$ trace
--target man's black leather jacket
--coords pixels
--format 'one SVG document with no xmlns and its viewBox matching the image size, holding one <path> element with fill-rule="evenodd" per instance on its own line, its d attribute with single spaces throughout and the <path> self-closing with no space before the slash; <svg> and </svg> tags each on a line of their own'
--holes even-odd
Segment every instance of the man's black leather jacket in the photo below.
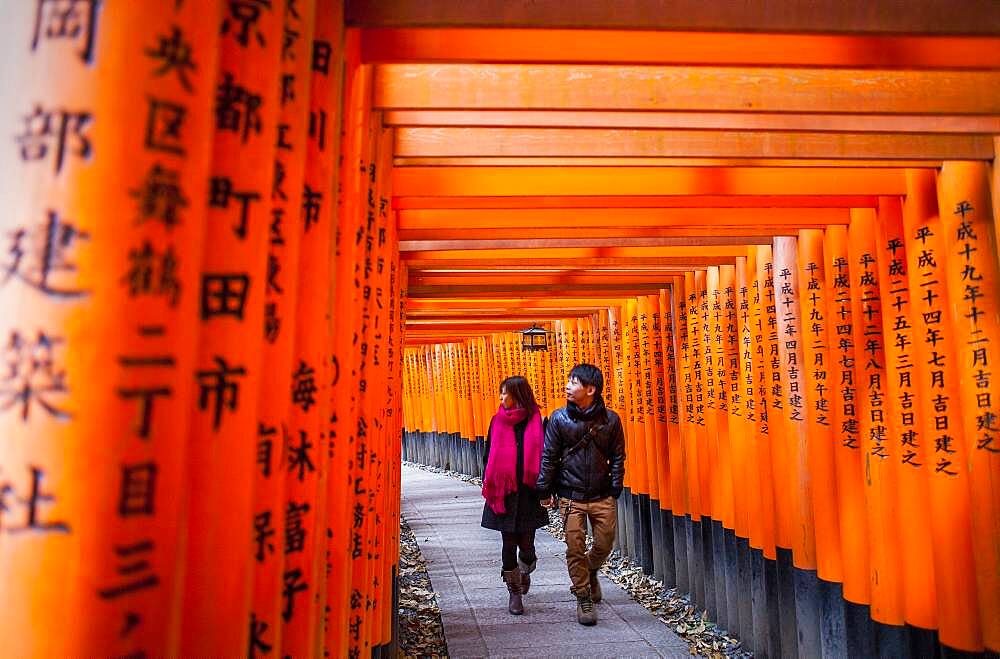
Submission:
<svg viewBox="0 0 1000 659">
<path fill-rule="evenodd" d="M 602 399 L 598 396 L 585 411 L 572 403 L 555 411 L 548 419 L 537 488 L 542 499 L 556 492 L 561 497 L 582 501 L 594 500 L 609 496 L 617 497 L 622 490 L 625 465 L 625 441 L 621 421 L 616 413 L 606 408 Z"/>
</svg>

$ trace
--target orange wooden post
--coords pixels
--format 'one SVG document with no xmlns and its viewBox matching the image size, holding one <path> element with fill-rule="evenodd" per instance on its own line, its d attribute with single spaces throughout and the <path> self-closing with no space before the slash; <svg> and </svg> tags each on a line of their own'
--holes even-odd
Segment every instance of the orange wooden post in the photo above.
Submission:
<svg viewBox="0 0 1000 659">
<path fill-rule="evenodd" d="M 638 307 L 636 298 L 628 298 L 623 310 L 625 371 L 628 423 L 626 430 L 626 453 L 635 456 L 631 465 L 632 477 L 632 491 L 637 494 L 648 494 L 648 475 L 645 448 L 645 427 L 641 399 L 641 373 L 637 364 L 639 360 L 638 341 Z"/>
<path fill-rule="evenodd" d="M 724 386 L 726 401 L 726 437 L 730 461 L 726 500 L 729 511 L 729 526 L 737 537 L 747 538 L 747 500 L 745 471 L 747 458 L 746 405 L 741 378 L 741 355 L 743 334 L 741 330 L 740 308 L 745 299 L 745 264 L 745 257 L 737 257 L 735 266 L 720 267 L 721 317 L 720 322 L 723 336 Z M 741 284 L 743 288 L 742 299 L 740 291 Z"/>
<path fill-rule="evenodd" d="M 288 432 L 292 365 L 296 328 L 300 205 L 296 196 L 272 193 L 265 289 L 264 343 L 261 370 L 269 376 L 261 378 L 257 430 L 257 463 L 254 471 L 253 542 L 252 553 L 255 563 L 250 624 L 250 653 L 262 652 L 265 647 L 281 647 L 281 624 L 284 548 L 280 540 L 285 514 L 283 452 Z M 312 48 L 313 2 L 307 2 L 298 13 L 285 7 L 282 29 L 298 36 L 282 49 L 280 112 L 274 178 L 281 177 L 280 191 L 301 189 L 306 163 L 305 142 L 310 99 L 309 56 Z"/>
<path fill-rule="evenodd" d="M 808 462 L 815 529 L 816 567 L 819 578 L 829 582 L 842 582 L 843 568 L 834 456 L 835 427 L 833 409 L 837 403 L 836 383 L 831 377 L 833 366 L 830 349 L 831 331 L 834 319 L 828 317 L 830 294 L 826 284 L 823 254 L 823 231 L 819 229 L 802 229 L 798 237 L 798 285 L 801 315 L 800 339 L 804 360 L 802 367 L 807 392 L 808 454 L 804 457 Z"/>
<path fill-rule="evenodd" d="M 694 272 L 685 272 L 684 280 L 686 333 L 682 330 L 680 341 L 683 370 L 683 383 L 685 399 L 684 418 L 687 431 L 683 444 L 684 450 L 683 456 L 687 481 L 687 498 L 692 521 L 701 521 L 706 502 L 702 495 L 699 466 L 700 450 L 704 444 L 703 438 L 704 432 L 701 404 L 700 363 L 701 344 L 698 331 L 697 295 Z"/>
<path fill-rule="evenodd" d="M 931 170 L 907 170 L 907 193 L 903 207 L 904 240 L 910 300 L 909 313 L 914 332 L 916 400 L 930 404 L 921 416 L 920 436 L 920 459 L 924 462 L 929 487 L 928 510 L 937 599 L 939 637 L 942 644 L 967 651 L 980 651 L 983 647 L 978 605 L 975 562 L 973 556 L 970 490 L 967 471 L 955 466 L 967 464 L 971 448 L 963 425 L 954 423 L 948 413 L 948 404 L 954 401 L 956 408 L 961 408 L 955 394 L 960 382 L 956 346 L 957 334 L 948 314 L 948 293 L 945 277 L 945 236 L 938 213 L 935 173 Z"/>
<path fill-rule="evenodd" d="M 4 307 L 5 376 L 2 402 L 4 438 L 0 453 L 0 578 L 3 591 L 4 654 L 15 656 L 115 656 L 133 653 L 176 654 L 183 565 L 181 541 L 186 454 L 198 330 L 197 308 L 212 133 L 213 69 L 218 53 L 220 2 L 193 7 L 121 5 L 81 1 L 71 8 L 55 3 L 16 3 L 4 8 L 7 50 L 3 68 L 9 108 L 0 123 L 10 142 L 0 158 L 6 175 L 0 184 L 8 258 L 0 294 Z M 173 42 L 187 47 L 191 58 L 169 59 Z M 120 572 L 140 559 L 145 563 L 133 573 Z"/>
<path fill-rule="evenodd" d="M 652 388 L 653 398 L 650 404 L 654 412 L 653 418 L 656 442 L 655 450 L 658 491 L 657 498 L 659 507 L 664 510 L 671 510 L 671 498 L 668 444 L 668 402 L 666 353 L 663 340 L 664 307 L 661 303 L 661 294 L 648 296 L 651 314 L 649 338 L 652 367 Z"/>
<path fill-rule="evenodd" d="M 717 267 L 710 267 L 704 271 L 704 279 L 700 280 L 696 277 L 696 283 L 701 282 L 698 295 L 699 325 L 702 353 L 702 370 L 705 440 L 706 460 L 699 462 L 700 476 L 708 504 L 705 512 L 717 521 L 722 521 L 722 473 L 724 469 L 720 455 L 719 418 L 715 356 L 716 346 L 714 339 L 712 301 L 719 287 L 719 273 Z"/>
<path fill-rule="evenodd" d="M 596 314 L 595 321 L 596 325 L 597 349 L 599 360 L 598 365 L 604 374 L 606 399 L 613 403 L 614 401 L 610 393 L 614 388 L 614 373 L 611 364 L 611 336 L 609 322 L 609 317 L 606 311 L 602 310 Z"/>
<path fill-rule="evenodd" d="M 688 292 L 689 304 L 689 323 L 692 327 L 690 338 L 695 400 L 697 470 L 695 476 L 700 498 L 703 521 L 708 521 L 712 514 L 711 488 L 712 484 L 712 460 L 715 446 L 714 433 L 710 440 L 707 416 L 707 387 L 706 356 L 707 272 L 703 270 L 694 271 L 693 288 Z"/>
<path fill-rule="evenodd" d="M 773 307 L 773 283 L 769 277 L 772 266 L 770 246 L 756 246 L 754 253 L 754 279 L 751 304 L 752 334 L 754 345 L 754 368 L 757 373 L 756 382 L 756 401 L 759 405 L 759 430 L 757 446 L 757 464 L 759 471 L 759 488 L 761 505 L 760 536 L 761 548 L 765 557 L 775 561 L 777 545 L 788 546 L 780 542 L 780 525 L 776 487 L 777 478 L 774 472 L 773 447 L 783 443 L 783 425 L 779 423 L 781 410 L 773 406 L 772 342 L 770 338 L 774 320 Z"/>
<path fill-rule="evenodd" d="M 676 277 L 672 277 L 668 287 L 660 290 L 662 364 L 664 377 L 666 420 L 664 453 L 667 471 L 665 475 L 668 492 L 663 499 L 665 506 L 676 516 L 683 516 L 687 510 L 684 498 L 684 479 L 680 448 L 680 407 L 678 383 L 678 369 L 676 343 L 676 328 L 678 324 L 673 297 L 676 293 Z"/>
<path fill-rule="evenodd" d="M 394 517 L 398 493 L 394 493 L 395 449 L 399 437 L 390 428 L 389 408 L 395 393 L 387 388 L 392 369 L 387 340 L 391 330 L 389 316 L 394 294 L 390 292 L 390 270 L 397 257 L 395 241 L 395 218 L 390 211 L 392 146 L 391 129 L 382 128 L 379 143 L 375 203 L 368 206 L 374 212 L 374 223 L 368 215 L 365 223 L 373 246 L 367 253 L 362 272 L 367 276 L 367 288 L 362 290 L 368 304 L 368 315 L 361 329 L 367 329 L 367 352 L 362 344 L 362 353 L 368 356 L 367 385 L 364 390 L 372 448 L 368 465 L 369 491 L 368 513 L 371 530 L 367 551 L 371 606 L 367 618 L 367 645 L 373 650 L 388 643 L 390 630 L 388 614 L 392 603 L 391 588 L 393 555 L 396 549 L 389 544 L 394 532 L 391 522 Z M 467 423 L 472 424 L 466 398 L 462 401 Z M 466 376 L 463 382 L 463 394 L 467 394 L 469 383 Z M 464 357 L 464 343 L 459 343 L 459 358 Z"/>
<path fill-rule="evenodd" d="M 636 425 L 634 399 L 632 384 L 632 357 L 630 351 L 632 343 L 632 327 L 627 300 L 623 300 L 620 310 L 619 320 L 621 329 L 621 360 L 617 368 L 621 371 L 621 383 L 622 405 L 618 411 L 624 427 L 626 446 L 626 456 L 632 456 L 632 462 L 627 466 L 624 480 L 625 486 L 633 490 L 639 481 L 638 470 L 641 461 L 635 449 L 636 433 L 635 429 Z"/>
<path fill-rule="evenodd" d="M 201 338 L 194 374 L 198 388 L 189 443 L 185 582 L 179 655 L 228 655 L 248 648 L 252 567 L 253 499 L 252 489 L 256 444 L 247 438 L 256 437 L 268 236 L 280 100 L 279 75 L 285 2 L 274 2 L 251 20 L 227 7 L 222 19 L 220 55 L 216 85 L 215 130 L 212 155 L 208 220 L 200 289 Z"/>
<path fill-rule="evenodd" d="M 861 447 L 864 453 L 864 483 L 870 533 L 871 577 L 871 604 L 872 618 L 879 622 L 896 625 L 903 624 L 901 576 L 898 563 L 900 547 L 896 526 L 897 504 L 896 481 L 898 476 L 895 462 L 898 452 L 888 441 L 888 434 L 885 383 L 886 376 L 882 329 L 882 309 L 875 257 L 875 241 L 874 212 L 870 209 L 852 209 L 848 237 L 848 246 L 853 318 L 853 342 L 856 350 L 855 373 L 860 393 L 858 411 Z"/>
<path fill-rule="evenodd" d="M 685 276 L 671 277 L 670 299 L 673 324 L 674 386 L 676 390 L 677 414 L 677 433 L 669 438 L 669 457 L 671 468 L 672 500 L 674 515 L 694 515 L 690 497 L 687 453 L 689 437 L 693 432 L 693 428 L 687 417 L 690 379 L 687 368 L 688 358 L 688 327 L 686 305 Z"/>
<path fill-rule="evenodd" d="M 644 442 L 639 456 L 643 458 L 646 481 L 646 494 L 652 499 L 659 499 L 659 488 L 657 468 L 657 448 L 652 375 L 652 358 L 650 352 L 649 330 L 650 316 L 649 297 L 640 295 L 636 300 L 635 330 L 637 399 L 641 408 L 637 416 L 643 428 Z"/>
<path fill-rule="evenodd" d="M 781 363 L 781 388 L 784 394 L 785 451 L 786 495 L 791 504 L 790 519 L 792 524 L 790 538 L 794 565 L 801 569 L 816 570 L 816 555 L 810 460 L 811 455 L 807 403 L 807 391 L 804 370 L 800 306 L 801 289 L 799 285 L 797 254 L 797 240 L 793 237 L 775 237 L 773 245 L 774 285 L 779 354 Z"/>
<path fill-rule="evenodd" d="M 890 432 L 888 440 L 895 448 L 893 459 L 897 461 L 898 480 L 897 529 L 901 550 L 902 591 L 905 622 L 926 629 L 937 628 L 937 612 L 933 563 L 933 545 L 926 539 L 931 535 L 928 515 L 929 497 L 926 466 L 922 457 L 920 428 L 924 410 L 917 402 L 914 369 L 918 364 L 914 359 L 915 332 L 910 320 L 911 292 L 908 287 L 901 203 L 899 197 L 880 197 L 876 217 L 876 256 L 882 306 L 882 326 L 886 364 L 887 422 Z"/>
<path fill-rule="evenodd" d="M 364 309 L 359 272 L 363 266 L 364 234 L 370 196 L 374 194 L 374 181 L 368 169 L 376 160 L 378 135 L 370 108 L 371 68 L 357 65 L 357 34 L 349 31 L 345 37 L 345 89 L 347 93 L 344 117 L 344 164 L 340 169 L 342 202 L 338 223 L 338 243 L 334 316 L 339 318 L 334 346 L 338 377 L 333 387 L 331 432 L 335 446 L 343 446 L 346 451 L 347 469 L 341 492 L 350 524 L 341 538 L 334 538 L 337 548 L 345 557 L 343 582 L 334 584 L 338 592 L 328 591 L 328 603 L 340 615 L 331 623 L 326 646 L 342 654 L 363 646 L 361 613 L 368 587 L 364 546 L 368 531 L 365 514 L 367 461 L 357 459 L 364 439 L 358 437 L 361 414 L 361 357 L 356 334 L 360 332 Z M 445 400 L 437 377 L 443 361 L 439 345 L 430 356 L 430 365 L 435 375 L 434 404 L 435 428 L 439 431 L 445 417 Z"/>
<path fill-rule="evenodd" d="M 350 521 L 332 528 L 327 543 L 331 564 L 336 566 L 327 581 L 326 600 L 331 612 L 326 624 L 324 647 L 332 656 L 346 654 L 349 644 L 350 605 L 353 588 L 354 494 L 354 477 L 357 351 L 353 347 L 353 324 L 356 291 L 353 285 L 358 248 L 356 237 L 361 215 L 359 205 L 363 197 L 363 168 L 370 153 L 369 114 L 370 69 L 359 65 L 359 38 L 355 32 L 343 36 L 344 68 L 342 111 L 339 122 L 331 123 L 330 129 L 340 133 L 341 165 L 337 165 L 339 186 L 335 257 L 331 278 L 335 283 L 331 308 L 335 329 L 332 341 L 330 415 L 327 431 L 332 452 L 330 462 L 331 473 L 345 473 L 345 478 L 328 480 L 328 517 Z M 433 376 L 438 356 L 428 347 L 418 353 L 418 376 L 422 383 L 427 427 L 423 430 L 434 431 L 440 418 L 438 391 Z M 316 6 L 320 17 L 332 9 L 321 3 Z M 337 33 L 329 35 L 332 50 L 339 42 Z M 321 35 L 329 26 L 316 24 L 316 35 Z M 318 45 L 320 55 L 325 50 Z"/>
<path fill-rule="evenodd" d="M 320 639 L 325 637 L 321 622 L 327 596 L 328 517 L 341 525 L 346 518 L 339 487 L 328 496 L 327 472 L 333 466 L 344 469 L 344 458 L 331 451 L 330 411 L 332 403 L 333 356 L 331 346 L 334 340 L 329 316 L 337 295 L 329 293 L 335 274 L 331 257 L 336 248 L 335 223 L 339 222 L 335 187 L 339 143 L 332 127 L 339 124 L 341 51 L 336 3 L 323 2 L 319 7 L 318 19 L 323 23 L 303 57 L 309 60 L 310 114 L 313 129 L 304 136 L 307 154 L 305 174 L 300 189 L 275 190 L 275 197 L 289 197 L 301 205 L 298 222 L 291 230 L 300 232 L 299 277 L 295 355 L 293 363 L 292 402 L 285 497 L 283 509 L 285 565 L 283 570 L 282 653 L 294 656 L 309 656 L 321 650 Z"/>
<path fill-rule="evenodd" d="M 719 267 L 719 285 L 712 301 L 712 317 L 714 334 L 717 387 L 721 483 L 722 521 L 725 528 L 735 529 L 735 512 L 734 485 L 736 464 L 733 446 L 742 439 L 742 417 L 733 414 L 734 396 L 738 397 L 738 382 L 739 374 L 735 298 L 735 266 L 724 265 Z"/>
<path fill-rule="evenodd" d="M 759 475 L 756 457 L 758 407 L 755 398 L 753 355 L 750 283 L 753 279 L 753 264 L 755 251 L 748 249 L 749 256 L 736 258 L 734 286 L 735 292 L 735 317 L 737 340 L 737 364 L 734 369 L 738 378 L 730 402 L 730 429 L 732 440 L 734 491 L 734 529 L 737 537 L 759 540 L 759 533 L 752 533 L 760 514 Z"/>
<path fill-rule="evenodd" d="M 998 310 L 1000 279 L 997 262 L 997 247 L 986 165 L 981 162 L 949 162 L 943 164 L 938 180 L 938 201 L 945 248 L 944 266 L 949 295 L 951 318 L 961 338 L 956 342 L 960 383 L 961 414 L 949 413 L 950 418 L 961 418 L 968 444 L 967 464 L 972 502 L 972 534 L 984 645 L 991 651 L 1000 652 L 1000 419 L 1000 392 L 990 376 L 1000 340 L 1000 314 Z"/>
<path fill-rule="evenodd" d="M 861 386 L 856 374 L 857 349 L 855 342 L 847 227 L 829 226 L 824 235 L 824 272 L 826 288 L 829 292 L 828 315 L 833 332 L 830 340 L 832 365 L 831 382 L 836 397 L 832 415 L 835 433 L 834 456 L 837 487 L 844 575 L 843 580 L 844 599 L 859 604 L 869 604 L 871 600 L 869 535 L 864 488 L 864 459 L 858 413 Z"/>
<path fill-rule="evenodd" d="M 610 341 L 611 363 L 614 374 L 613 381 L 613 389 L 608 393 L 613 403 L 612 407 L 619 415 L 623 422 L 626 442 L 626 465 L 623 483 L 625 488 L 631 488 L 633 479 L 631 472 L 631 467 L 635 458 L 628 453 L 631 442 L 628 421 L 626 378 L 627 368 L 625 361 L 625 344 L 624 335 L 626 328 L 622 316 L 622 307 L 613 304 L 608 310 Z"/>
</svg>

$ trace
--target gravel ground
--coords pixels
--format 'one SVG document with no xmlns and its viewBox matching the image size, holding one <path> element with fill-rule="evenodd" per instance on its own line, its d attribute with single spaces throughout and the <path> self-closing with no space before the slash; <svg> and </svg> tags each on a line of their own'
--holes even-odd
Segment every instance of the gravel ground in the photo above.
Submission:
<svg viewBox="0 0 1000 659">
<path fill-rule="evenodd" d="M 643 573 L 642 569 L 615 550 L 601 570 L 604 575 L 629 593 L 632 598 L 674 631 L 688 643 L 691 653 L 712 659 L 753 657 L 751 653 L 742 647 L 738 640 L 729 636 L 708 619 L 707 612 L 696 607 L 688 596 Z M 440 612 L 415 541 L 404 522 L 402 527 L 400 568 L 401 580 L 400 613 L 401 647 L 406 656 L 447 656 L 440 619 Z M 404 462 L 409 466 L 444 475 L 481 486 L 481 479 L 416 463 Z M 549 510 L 550 523 L 545 529 L 557 539 L 564 540 L 561 521 L 556 510 Z M 409 574 L 422 573 L 422 580 L 417 576 L 408 578 Z"/>
</svg>

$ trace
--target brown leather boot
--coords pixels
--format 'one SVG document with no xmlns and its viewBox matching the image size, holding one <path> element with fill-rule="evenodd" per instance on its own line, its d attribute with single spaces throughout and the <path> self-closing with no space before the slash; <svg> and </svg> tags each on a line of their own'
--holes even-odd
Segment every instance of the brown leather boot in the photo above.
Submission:
<svg viewBox="0 0 1000 659">
<path fill-rule="evenodd" d="M 507 586 L 509 593 L 508 611 L 513 615 L 520 615 L 524 612 L 522 599 L 521 580 L 521 574 L 519 570 L 515 568 L 514 570 L 506 571 L 502 571 L 502 577 Z"/>
<path fill-rule="evenodd" d="M 579 624 L 589 626 L 597 624 L 597 612 L 588 587 L 587 589 L 580 591 L 574 593 L 577 599 L 577 619 Z"/>
<path fill-rule="evenodd" d="M 594 603 L 600 602 L 602 599 L 602 592 L 598 576 L 598 570 L 589 570 L 589 578 L 591 598 Z"/>
<path fill-rule="evenodd" d="M 537 565 L 537 558 L 529 564 L 522 561 L 518 557 L 518 568 L 521 574 L 521 591 L 522 595 L 528 593 L 530 586 L 530 575 L 535 569 Z"/>
</svg>

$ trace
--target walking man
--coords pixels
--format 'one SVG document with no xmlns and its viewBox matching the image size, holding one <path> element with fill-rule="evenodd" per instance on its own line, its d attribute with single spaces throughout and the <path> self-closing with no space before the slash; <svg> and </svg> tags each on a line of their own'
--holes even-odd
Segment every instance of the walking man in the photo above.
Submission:
<svg viewBox="0 0 1000 659">
<path fill-rule="evenodd" d="M 616 529 L 616 499 L 622 492 L 625 463 L 625 444 L 622 424 L 617 414 L 607 408 L 601 395 L 604 381 L 600 369 L 590 364 L 580 364 L 571 369 L 565 391 L 568 403 L 551 415 L 546 429 L 537 489 L 543 505 L 550 509 L 554 504 L 553 495 L 558 495 L 567 546 L 566 555 L 569 575 L 572 583 L 571 591 L 577 598 L 577 620 L 582 625 L 594 625 L 598 621 L 594 603 L 600 601 L 602 595 L 597 573 L 611 551 Z M 588 518 L 593 532 L 594 540 L 591 550 L 587 553 L 585 545 Z"/>
</svg>

